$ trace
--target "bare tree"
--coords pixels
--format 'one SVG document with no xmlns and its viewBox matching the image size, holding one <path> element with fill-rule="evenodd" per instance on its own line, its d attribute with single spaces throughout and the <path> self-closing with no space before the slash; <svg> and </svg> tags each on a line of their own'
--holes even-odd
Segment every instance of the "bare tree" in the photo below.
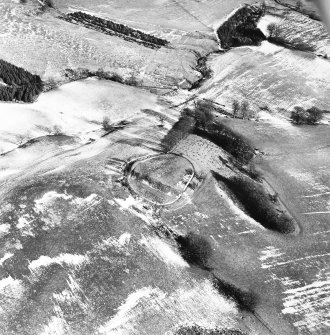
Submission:
<svg viewBox="0 0 330 335">
<path fill-rule="evenodd" d="M 301 10 L 302 6 L 303 6 L 302 1 L 297 1 L 296 5 L 296 9 L 299 10 Z"/>
<path fill-rule="evenodd" d="M 160 127 L 164 127 L 165 118 L 161 115 L 159 117 L 160 126 L 159 124 Z"/>
<path fill-rule="evenodd" d="M 24 133 L 26 134 L 19 134 L 15 136 L 15 143 L 19 146 L 20 146 L 26 142 L 28 142 L 31 138 L 30 134 L 28 133 Z"/>
<path fill-rule="evenodd" d="M 52 134 L 56 136 L 63 135 L 63 131 L 62 129 L 59 125 L 55 125 L 52 130 Z"/>
<path fill-rule="evenodd" d="M 269 25 L 268 23 L 267 29 L 270 35 L 270 37 L 274 37 L 277 38 L 280 34 L 280 28 L 278 24 L 274 23 L 270 23 Z"/>
<path fill-rule="evenodd" d="M 232 105 L 233 115 L 234 119 L 235 118 L 239 117 L 240 109 L 240 105 L 238 101 L 236 100 L 235 99 Z"/>
<path fill-rule="evenodd" d="M 241 113 L 242 119 L 250 118 L 249 117 L 250 113 L 250 109 L 249 104 L 247 101 L 244 101 L 241 105 Z"/>
<path fill-rule="evenodd" d="M 112 126 L 110 122 L 110 118 L 108 116 L 104 116 L 102 123 L 102 126 L 103 130 L 108 131 L 110 131 L 112 128 Z"/>
</svg>

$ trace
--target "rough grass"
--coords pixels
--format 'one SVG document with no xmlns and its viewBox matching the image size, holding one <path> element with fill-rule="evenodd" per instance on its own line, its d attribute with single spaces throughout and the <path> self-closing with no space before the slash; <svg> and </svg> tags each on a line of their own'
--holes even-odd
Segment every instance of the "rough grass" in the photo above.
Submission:
<svg viewBox="0 0 330 335">
<path fill-rule="evenodd" d="M 225 150 L 235 158 L 241 163 L 246 164 L 254 157 L 254 149 L 243 136 L 241 136 L 233 132 L 230 128 L 223 124 L 217 122 L 217 124 L 204 130 L 204 129 L 199 128 L 195 130 L 195 134 L 209 140 Z"/>
<path fill-rule="evenodd" d="M 253 158 L 255 153 L 254 149 L 243 136 L 237 134 L 227 126 L 219 122 L 215 124 L 214 121 L 213 113 L 216 109 L 212 103 L 198 101 L 196 104 L 194 109 L 187 108 L 183 110 L 179 119 L 168 133 L 162 140 L 162 145 L 165 150 L 169 151 L 174 148 L 175 145 L 190 134 L 194 134 L 212 142 L 226 151 L 234 157 L 240 164 L 246 164 Z"/>
</svg>

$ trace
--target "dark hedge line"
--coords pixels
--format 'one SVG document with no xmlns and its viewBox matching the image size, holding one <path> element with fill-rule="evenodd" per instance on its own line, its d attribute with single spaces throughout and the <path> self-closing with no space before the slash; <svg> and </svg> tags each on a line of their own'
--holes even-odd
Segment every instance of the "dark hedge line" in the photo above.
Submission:
<svg viewBox="0 0 330 335">
<path fill-rule="evenodd" d="M 134 29 L 122 24 L 116 23 L 110 20 L 106 20 L 98 17 L 81 12 L 74 12 L 60 18 L 72 23 L 79 23 L 83 25 L 88 28 L 96 30 L 109 35 L 119 35 L 127 40 L 140 43 L 148 47 L 159 48 L 165 46 L 169 44 L 169 42 L 165 40 L 151 35 L 138 30 Z"/>
<path fill-rule="evenodd" d="M 169 151 L 175 147 L 175 145 L 190 134 L 194 132 L 196 124 L 196 120 L 194 116 L 191 111 L 192 110 L 186 109 L 181 113 L 181 115 L 179 119 L 173 126 L 167 134 L 162 140 L 161 143 L 163 147 L 166 151 Z"/>
<path fill-rule="evenodd" d="M 23 69 L 3 60 L 0 60 L 0 77 L 5 85 L 0 85 L 0 101 L 12 101 L 29 102 L 33 102 L 36 97 L 42 92 L 43 88 L 43 83 L 41 79 L 38 75 L 34 75 Z"/>
</svg>

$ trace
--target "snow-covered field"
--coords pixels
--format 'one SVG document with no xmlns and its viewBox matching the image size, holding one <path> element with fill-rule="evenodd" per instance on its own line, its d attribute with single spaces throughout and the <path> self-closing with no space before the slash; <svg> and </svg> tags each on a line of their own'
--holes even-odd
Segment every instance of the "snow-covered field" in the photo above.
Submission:
<svg viewBox="0 0 330 335">
<path fill-rule="evenodd" d="M 207 98 L 226 105 L 230 109 L 234 100 L 242 101 L 246 100 L 250 103 L 254 110 L 258 111 L 260 107 L 267 107 L 271 110 L 286 111 L 289 117 L 289 110 L 296 106 L 309 107 L 314 106 L 324 109 L 329 109 L 330 101 L 329 97 L 330 81 L 328 74 L 330 70 L 330 63 L 326 60 L 302 52 L 289 50 L 271 44 L 265 40 L 260 47 L 243 47 L 234 49 L 221 56 L 213 56 L 210 60 L 210 65 L 215 75 L 201 88 L 200 93 Z"/>
<path fill-rule="evenodd" d="M 261 46 L 242 47 L 207 56 L 213 74 L 195 90 L 150 90 L 92 78 L 69 83 L 43 94 L 32 104 L 0 103 L 0 152 L 12 151 L 0 157 L 0 335 L 87 335 L 91 334 L 150 335 L 173 335 L 180 327 L 196 325 L 210 329 L 240 329 L 244 334 L 327 335 L 330 326 L 328 317 L 329 273 L 328 220 L 330 208 L 329 133 L 326 123 L 315 127 L 293 125 L 288 118 L 293 106 L 316 107 L 329 110 L 330 64 L 326 59 L 263 42 Z M 128 77 L 133 74 L 144 85 L 186 87 L 201 77 L 195 69 L 197 59 L 219 49 L 214 30 L 243 0 L 139 0 L 134 2 L 118 0 L 54 0 L 55 7 L 65 13 L 80 10 L 143 30 L 169 40 L 171 48 L 152 49 L 59 20 L 55 10 L 36 15 L 37 0 L 28 0 L 25 5 L 7 0 L 0 3 L 0 57 L 47 79 L 63 80 L 64 69 L 86 68 L 94 72 L 99 68 Z M 262 227 L 241 210 L 213 178 L 211 170 L 229 177 L 239 172 L 231 164 L 231 156 L 215 144 L 196 135 L 190 135 L 179 142 L 172 151 L 191 160 L 199 180 L 186 198 L 176 204 L 161 208 L 150 203 L 128 186 L 126 178 L 131 161 L 163 152 L 161 141 L 178 118 L 185 105 L 174 107 L 193 97 L 212 99 L 231 110 L 233 100 L 246 101 L 258 112 L 258 122 L 218 117 L 236 132 L 245 136 L 261 154 L 252 162 L 301 226 L 301 233 L 296 237 L 275 233 Z M 328 40 L 319 24 L 296 13 L 285 16 L 285 26 L 292 35 L 300 35 L 326 53 Z M 185 256 L 177 238 L 190 233 L 205 238 L 211 250 L 205 267 L 200 267 Z M 214 283 L 215 279 L 252 294 L 256 301 L 253 312 L 243 311 Z M 101 124 L 105 116 L 112 122 L 129 121 L 126 126 L 106 135 Z M 263 32 L 272 21 L 282 22 L 282 18 L 268 15 L 259 24 Z M 31 138 L 39 138 L 36 142 L 21 146 Z"/>
<path fill-rule="evenodd" d="M 31 6 L 19 5 L 7 1 L 0 4 L 0 15 L 2 19 L 0 25 L 0 39 L 2 46 L 0 53 L 1 58 L 39 75 L 45 80 L 63 80 L 64 70 L 83 68 L 95 71 L 101 68 L 107 72 L 116 73 L 126 78 L 133 76 L 147 85 L 158 86 L 176 86 L 183 81 L 193 82 L 199 79 L 200 75 L 194 68 L 197 62 L 196 51 L 204 55 L 218 49 L 216 40 L 212 33 L 206 35 L 201 32 L 180 32 L 169 29 L 163 37 L 174 41 L 174 48 L 162 48 L 155 50 L 130 42 L 126 41 L 119 37 L 111 36 L 89 29 L 66 22 L 57 18 L 59 13 L 51 10 L 41 15 L 31 14 Z M 140 11 L 140 20 L 145 20 L 145 11 Z M 190 17 L 189 24 L 195 26 L 195 19 Z M 181 10 L 176 8 L 175 15 Z M 151 11 L 151 12 L 154 16 L 156 11 Z"/>
<path fill-rule="evenodd" d="M 220 18 L 225 17 L 243 2 L 239 0 L 205 0 L 195 1 L 183 0 L 179 1 L 173 0 L 141 0 L 133 3 L 128 0 L 114 0 L 108 1 L 106 6 L 102 0 L 97 0 L 92 3 L 87 0 L 56 0 L 55 3 L 63 12 L 81 10 L 90 12 L 97 16 L 113 19 L 114 21 L 118 20 L 122 23 L 126 23 L 138 28 L 148 31 L 158 31 L 164 29 L 186 31 L 192 32 L 197 31 L 209 31 L 215 22 L 219 22 Z M 243 3 L 255 3 L 255 0 L 248 0 Z"/>
<path fill-rule="evenodd" d="M 163 108 L 157 102 L 157 96 L 146 91 L 94 78 L 91 78 L 67 84 L 41 95 L 35 103 L 29 104 L 5 103 L 0 101 L 0 151 L 6 152 L 26 142 L 30 139 L 40 136 L 62 133 L 79 137 L 84 141 L 90 138 L 98 135 L 92 132 L 102 130 L 102 120 L 109 117 L 110 123 L 123 120 L 131 119 L 135 116 L 140 115 L 142 109 L 150 109 L 160 112 Z"/>
</svg>

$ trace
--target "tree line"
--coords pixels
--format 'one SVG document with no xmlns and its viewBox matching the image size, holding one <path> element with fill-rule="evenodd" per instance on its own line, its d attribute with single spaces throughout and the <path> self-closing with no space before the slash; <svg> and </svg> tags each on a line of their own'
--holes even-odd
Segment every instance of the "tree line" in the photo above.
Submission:
<svg viewBox="0 0 330 335">
<path fill-rule="evenodd" d="M 218 36 L 221 42 L 221 47 L 224 49 L 228 49 L 232 47 L 236 47 L 244 45 L 259 45 L 262 41 L 266 39 L 265 35 L 262 32 L 257 26 L 257 23 L 261 16 L 263 16 L 265 12 L 265 6 L 252 6 L 246 5 L 240 9 L 221 26 L 219 28 L 217 31 Z"/>
<path fill-rule="evenodd" d="M 76 23 L 77 22 L 82 24 L 89 28 L 100 31 L 106 34 L 112 35 L 116 35 L 115 33 L 123 35 L 129 40 L 138 40 L 142 42 L 147 46 L 151 45 L 157 47 L 165 46 L 170 43 L 165 40 L 143 32 L 138 30 L 134 29 L 122 24 L 116 23 L 110 20 L 106 20 L 98 17 L 81 12 L 73 12 L 61 18 L 72 23 Z"/>
<path fill-rule="evenodd" d="M 214 112 L 221 112 L 221 108 L 217 107 L 212 101 L 197 100 L 193 109 L 189 108 L 184 108 L 178 121 L 174 124 L 172 128 L 162 140 L 162 144 L 165 150 L 169 151 L 173 149 L 175 145 L 185 138 L 190 134 L 194 134 L 207 139 L 222 148 L 234 157 L 240 163 L 246 164 L 251 160 L 255 153 L 254 149 L 243 136 L 237 134 L 228 126 L 221 122 L 215 122 Z"/>
<path fill-rule="evenodd" d="M 0 59 L 0 77 L 5 85 L 0 85 L 0 101 L 14 101 L 29 102 L 33 102 L 36 97 L 42 92 L 43 88 L 43 83 L 39 75 L 34 75 L 20 67 L 18 67 L 10 63 Z"/>
</svg>

